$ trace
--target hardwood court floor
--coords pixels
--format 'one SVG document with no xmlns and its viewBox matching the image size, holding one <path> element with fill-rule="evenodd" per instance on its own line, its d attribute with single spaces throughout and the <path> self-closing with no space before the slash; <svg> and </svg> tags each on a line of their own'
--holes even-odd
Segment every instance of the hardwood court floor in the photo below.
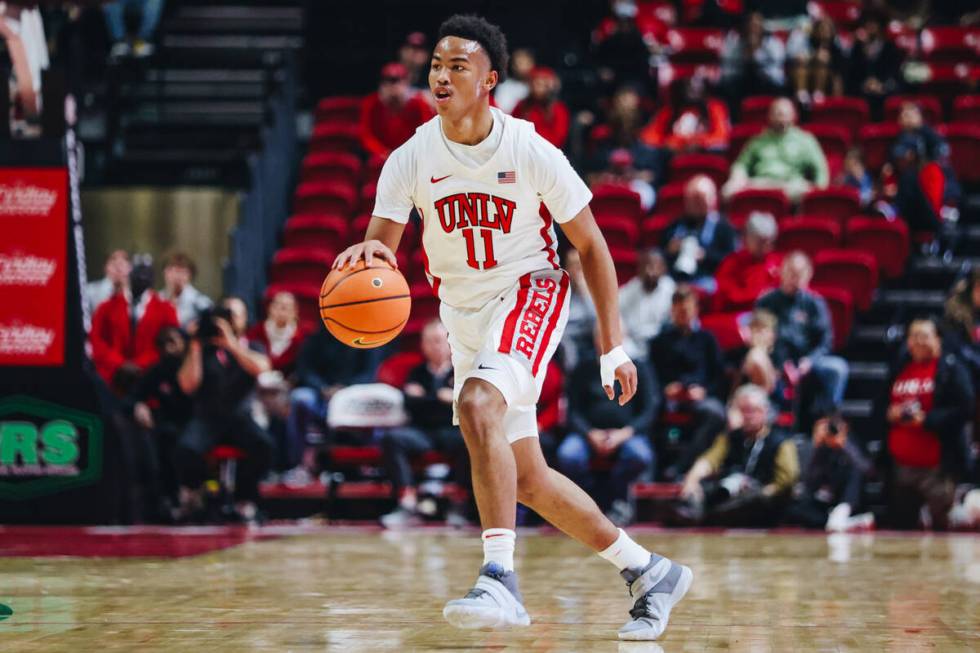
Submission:
<svg viewBox="0 0 980 653">
<path fill-rule="evenodd" d="M 561 535 L 533 532 L 519 534 L 518 555 L 523 591 L 534 622 L 530 628 L 508 633 L 456 631 L 441 620 L 442 603 L 466 592 L 483 557 L 477 534 L 430 530 L 386 534 L 364 529 L 329 528 L 313 534 L 244 543 L 239 547 L 186 558 L 0 558 L 0 602 L 14 609 L 13 617 L 0 622 L 0 651 L 15 653 L 41 651 L 202 651 L 206 653 L 229 651 L 590 651 L 665 652 L 738 651 L 749 653 L 803 651 L 946 652 L 980 651 L 980 537 L 899 535 L 824 536 L 742 532 L 712 533 L 636 531 L 638 541 L 692 566 L 696 580 L 687 598 L 676 609 L 666 634 L 658 644 L 618 643 L 614 636 L 631 606 L 624 585 L 612 567 Z"/>
</svg>

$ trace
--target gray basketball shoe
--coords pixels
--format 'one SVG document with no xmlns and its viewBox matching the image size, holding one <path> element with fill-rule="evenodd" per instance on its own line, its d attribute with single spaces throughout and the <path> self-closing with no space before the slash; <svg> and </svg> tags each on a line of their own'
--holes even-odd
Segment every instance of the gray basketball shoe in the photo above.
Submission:
<svg viewBox="0 0 980 653">
<path fill-rule="evenodd" d="M 631 597 L 637 597 L 633 607 L 630 611 L 631 619 L 618 631 L 619 640 L 642 641 L 656 640 L 667 627 L 671 610 L 686 594 L 693 580 L 693 573 L 691 569 L 656 554 L 651 554 L 650 562 L 643 569 L 623 570 L 620 575 L 626 580 Z"/>
<path fill-rule="evenodd" d="M 514 571 L 505 571 L 498 563 L 490 562 L 482 567 L 476 584 L 464 598 L 449 601 L 444 608 L 443 613 L 445 619 L 454 626 L 465 629 L 494 628 L 504 628 L 530 625 L 530 617 L 522 604 L 523 600 L 518 589 L 517 576 Z"/>
</svg>

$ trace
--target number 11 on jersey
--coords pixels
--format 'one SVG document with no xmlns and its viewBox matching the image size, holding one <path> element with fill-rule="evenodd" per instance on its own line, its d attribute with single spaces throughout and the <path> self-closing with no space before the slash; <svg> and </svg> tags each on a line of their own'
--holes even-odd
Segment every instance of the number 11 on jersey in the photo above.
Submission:
<svg viewBox="0 0 980 653">
<path fill-rule="evenodd" d="M 469 267 L 479 270 L 487 270 L 496 266 L 497 262 L 494 256 L 493 237 L 493 233 L 491 229 L 478 229 L 483 242 L 484 256 L 482 263 L 476 259 L 476 249 L 474 231 L 477 230 L 472 228 L 462 229 L 463 236 L 466 242 L 467 260 Z"/>
</svg>

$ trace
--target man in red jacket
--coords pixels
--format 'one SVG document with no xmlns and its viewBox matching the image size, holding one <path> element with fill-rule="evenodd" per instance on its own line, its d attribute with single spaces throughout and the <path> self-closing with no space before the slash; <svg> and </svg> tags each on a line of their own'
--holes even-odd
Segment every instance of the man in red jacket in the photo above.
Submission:
<svg viewBox="0 0 980 653">
<path fill-rule="evenodd" d="M 530 95 L 518 103 L 512 112 L 512 116 L 533 122 L 538 134 L 557 147 L 562 149 L 567 139 L 569 128 L 569 111 L 565 104 L 557 97 L 561 82 L 552 68 L 539 66 L 532 69 L 530 76 Z"/>
<path fill-rule="evenodd" d="M 179 327 L 176 311 L 172 304 L 162 299 L 152 290 L 153 280 L 152 263 L 148 256 L 136 258 L 130 278 L 130 288 L 121 290 L 100 305 L 93 316 L 90 337 L 92 356 L 97 372 L 111 387 L 120 392 L 125 392 L 142 372 L 157 362 L 159 356 L 155 343 L 158 334 L 164 327 Z"/>
<path fill-rule="evenodd" d="M 718 290 L 715 296 L 716 309 L 720 311 L 734 311 L 751 310 L 757 298 L 764 292 L 779 285 L 782 254 L 774 251 L 778 228 L 776 221 L 771 214 L 757 212 L 752 214 L 746 224 L 743 244 L 743 248 L 730 254 L 722 260 L 716 272 L 716 277 Z"/>
<path fill-rule="evenodd" d="M 434 111 L 421 95 L 411 90 L 408 80 L 408 70 L 401 63 L 393 62 L 385 65 L 381 71 L 381 81 L 377 92 L 366 97 L 362 105 L 360 122 L 362 147 L 369 153 L 387 157 L 390 152 L 410 138 L 414 133 L 416 128 L 434 116 Z"/>
</svg>

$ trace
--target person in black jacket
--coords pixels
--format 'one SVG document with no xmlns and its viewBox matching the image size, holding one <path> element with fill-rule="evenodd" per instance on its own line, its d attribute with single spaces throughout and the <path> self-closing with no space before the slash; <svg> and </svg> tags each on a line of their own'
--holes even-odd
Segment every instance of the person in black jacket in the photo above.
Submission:
<svg viewBox="0 0 980 653">
<path fill-rule="evenodd" d="M 785 372 L 791 383 L 801 383 L 798 392 L 801 406 L 810 408 L 801 411 L 797 418 L 804 432 L 810 430 L 815 415 L 812 407 L 821 406 L 840 407 L 845 392 L 849 369 L 845 359 L 830 354 L 833 341 L 833 329 L 828 309 L 823 299 L 808 289 L 813 270 L 809 259 L 803 252 L 795 251 L 785 257 L 781 270 L 780 287 L 765 294 L 758 299 L 756 307 L 771 312 L 778 320 L 776 347 Z"/>
<path fill-rule="evenodd" d="M 458 483 L 466 484 L 466 449 L 458 426 L 452 425 L 454 377 L 447 330 L 439 320 L 433 320 L 422 329 L 420 347 L 425 361 L 411 370 L 402 389 L 405 397 L 405 406 L 410 418 L 409 426 L 389 429 L 382 434 L 381 443 L 386 474 L 391 481 L 393 493 L 398 502 L 397 510 L 381 517 L 382 524 L 389 528 L 406 525 L 418 521 L 416 485 L 411 464 L 413 458 L 432 450 L 447 452 L 454 461 L 455 477 Z"/>
<path fill-rule="evenodd" d="M 668 478 L 676 476 L 678 470 L 687 470 L 696 456 L 706 449 L 717 434 L 724 428 L 726 417 L 723 403 L 728 393 L 722 354 L 716 339 L 711 333 L 700 328 L 698 320 L 698 295 L 690 286 L 682 285 L 673 293 L 671 311 L 671 324 L 664 328 L 650 343 L 650 360 L 663 387 L 666 412 L 690 414 L 691 422 L 683 442 L 679 442 L 676 459 L 668 468 Z"/>
<path fill-rule="evenodd" d="M 629 485 L 645 474 L 652 475 L 655 465 L 655 454 L 649 438 L 660 404 L 660 392 L 655 373 L 645 361 L 635 361 L 637 369 L 638 391 L 631 401 L 624 405 L 610 401 L 602 386 L 594 381 L 600 368 L 598 358 L 594 353 L 582 359 L 573 371 L 566 386 L 568 402 L 568 434 L 557 449 L 558 469 L 597 499 L 598 504 L 608 506 L 609 518 L 621 525 L 632 522 L 632 511 L 626 499 Z M 599 467 L 610 467 L 609 484 L 599 487 L 593 471 L 594 461 Z"/>
<path fill-rule="evenodd" d="M 864 97 L 868 101 L 873 121 L 880 121 L 883 116 L 885 98 L 899 90 L 899 78 L 902 56 L 896 45 L 889 40 L 886 33 L 887 19 L 882 13 L 874 10 L 867 10 L 861 18 L 859 29 L 856 33 L 858 37 L 851 50 L 845 82 L 845 89 L 848 95 Z"/>
<path fill-rule="evenodd" d="M 713 294 L 717 287 L 714 277 L 714 273 L 721 261 L 736 248 L 736 231 L 725 217 L 718 212 L 717 189 L 713 181 L 705 175 L 697 175 L 688 182 L 684 191 L 684 213 L 665 230 L 662 241 L 672 275 L 677 281 L 688 281 Z"/>
<path fill-rule="evenodd" d="M 907 351 L 901 354 L 892 370 L 886 389 L 876 404 L 876 418 L 887 431 L 888 451 L 893 462 L 891 490 L 890 516 L 894 526 L 901 528 L 915 528 L 920 525 L 920 514 L 925 513 L 934 528 L 945 529 L 954 497 L 955 483 L 967 473 L 969 460 L 964 434 L 974 401 L 974 391 L 968 371 L 952 353 L 944 352 L 937 325 L 930 319 L 915 319 L 907 329 Z"/>
<path fill-rule="evenodd" d="M 976 267 L 964 278 L 954 284 L 950 297 L 946 303 L 942 331 L 944 350 L 955 354 L 968 371 L 975 389 L 980 389 L 980 267 Z M 972 406 L 973 439 L 975 446 L 980 447 L 980 396 L 975 396 Z M 980 486 L 980 463 L 974 467 L 974 482 Z"/>
</svg>

